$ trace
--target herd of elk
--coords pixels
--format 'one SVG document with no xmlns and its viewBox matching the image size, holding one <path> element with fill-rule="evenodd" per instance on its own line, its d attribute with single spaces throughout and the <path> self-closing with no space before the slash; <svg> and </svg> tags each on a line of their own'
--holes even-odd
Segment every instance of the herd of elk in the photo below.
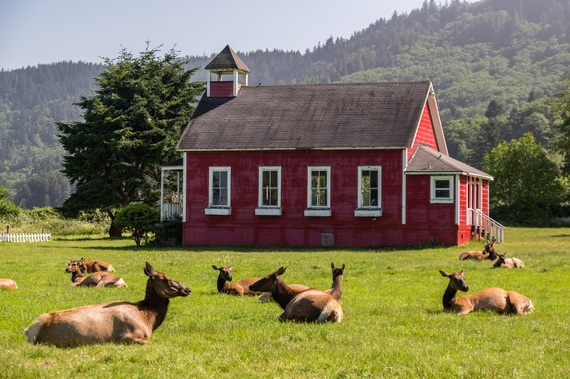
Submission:
<svg viewBox="0 0 570 379">
<path fill-rule="evenodd" d="M 466 268 L 463 271 L 450 273 L 439 270 L 442 276 L 449 278 L 449 283 L 442 299 L 444 311 L 456 312 L 459 316 L 474 311 L 493 311 L 501 313 L 529 314 L 534 310 L 531 300 L 525 296 L 513 291 L 509 291 L 499 288 L 487 288 L 466 296 L 456 297 L 457 291 L 467 292 L 469 288 L 465 281 L 465 276 Z"/>
<path fill-rule="evenodd" d="M 498 254 L 498 258 L 496 262 L 494 263 L 493 268 L 505 268 L 509 269 L 516 268 L 524 268 L 524 264 L 520 259 L 514 258 L 505 258 L 507 253 L 505 251 L 505 254 Z"/>
<path fill-rule="evenodd" d="M 0 288 L 8 289 L 12 290 L 16 290 L 18 287 L 15 281 L 11 279 L 5 278 L 0 278 Z"/>
<path fill-rule="evenodd" d="M 284 310 L 280 317 L 283 320 L 291 320 L 297 322 L 316 322 L 320 323 L 329 321 L 336 322 L 341 322 L 343 319 L 343 311 L 339 301 L 329 293 L 313 288 L 298 293 L 292 290 L 282 279 L 281 276 L 287 268 L 281 267 L 278 270 L 267 275 L 250 286 L 250 290 L 257 292 L 271 292 L 273 298 Z"/>
<path fill-rule="evenodd" d="M 115 301 L 97 305 L 89 305 L 61 311 L 43 314 L 37 319 L 24 331 L 29 343 L 52 345 L 59 347 L 73 347 L 110 342 L 121 343 L 134 343 L 143 344 L 149 341 L 153 333 L 162 323 L 166 316 L 170 299 L 179 296 L 187 296 L 192 292 L 189 288 L 161 272 L 154 269 L 147 261 L 143 272 L 149 277 L 147 281 L 145 299 L 136 303 L 132 303 L 124 301 Z"/>
<path fill-rule="evenodd" d="M 487 260 L 493 260 L 493 261 L 497 259 L 497 254 L 494 248 L 495 238 L 493 237 L 491 241 L 487 240 L 487 243 L 483 251 L 468 251 L 463 253 L 459 256 L 459 260 L 476 260 L 480 261 Z"/>
<path fill-rule="evenodd" d="M 97 271 L 88 276 L 82 276 L 83 270 L 82 260 L 79 261 L 72 260 L 71 259 L 65 272 L 72 274 L 71 281 L 72 279 L 72 286 L 93 287 L 114 287 L 121 288 L 127 286 L 123 279 L 116 275 L 107 272 Z"/>
</svg>

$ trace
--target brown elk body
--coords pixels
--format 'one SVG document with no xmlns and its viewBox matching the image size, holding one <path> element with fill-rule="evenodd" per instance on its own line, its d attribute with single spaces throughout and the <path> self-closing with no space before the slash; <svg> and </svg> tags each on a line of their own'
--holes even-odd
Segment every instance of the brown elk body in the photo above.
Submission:
<svg viewBox="0 0 570 379">
<path fill-rule="evenodd" d="M 115 272 L 114 267 L 109 263 L 103 261 L 97 260 L 89 260 L 82 258 L 78 262 L 80 263 L 81 269 L 83 273 L 92 273 L 102 271 L 111 272 Z"/>
<path fill-rule="evenodd" d="M 85 306 L 41 315 L 32 325 L 25 330 L 25 334 L 29 342 L 39 344 L 53 345 L 59 347 L 70 347 L 111 342 L 118 343 L 137 343 L 142 344 L 148 342 L 154 332 L 162 323 L 166 316 L 170 299 L 179 296 L 188 296 L 191 292 L 189 288 L 169 277 L 164 273 L 156 270 L 147 262 L 144 269 L 145 274 L 149 277 L 146 287 L 146 295 L 143 301 L 136 303 L 117 301 L 96 305 Z"/>
<path fill-rule="evenodd" d="M 332 287 L 324 292 L 331 294 L 335 299 L 340 301 L 342 294 L 342 282 L 345 268 L 345 264 L 342 265 L 342 267 L 335 267 L 334 263 L 331 261 L 332 274 L 333 280 Z"/>
<path fill-rule="evenodd" d="M 88 276 L 83 276 L 82 273 L 81 264 L 77 261 L 71 260 L 65 272 L 72 273 L 72 286 L 89 287 L 113 287 L 122 288 L 127 286 L 123 279 L 116 275 L 106 272 L 96 272 Z"/>
<path fill-rule="evenodd" d="M 474 311 L 494 311 L 500 313 L 528 314 L 534 310 L 531 300 L 525 296 L 513 291 L 509 291 L 499 288 L 490 288 L 484 289 L 469 295 L 465 295 L 461 297 L 456 297 L 457 291 L 467 292 L 469 289 L 465 282 L 464 275 L 466 270 L 459 272 L 448 273 L 440 270 L 441 275 L 450 279 L 448 286 L 443 297 L 443 303 L 444 311 L 456 312 L 459 316 Z"/>
<path fill-rule="evenodd" d="M 0 278 L 0 288 L 8 289 L 12 290 L 16 290 L 18 287 L 15 281 L 11 279 L 5 278 Z"/>
<path fill-rule="evenodd" d="M 483 251 L 468 251 L 463 253 L 459 256 L 459 260 L 470 260 L 468 259 L 480 261 L 487 260 L 493 260 L 493 261 L 497 259 L 497 254 L 494 248 L 495 239 L 494 238 L 490 241 L 488 241 Z"/>
<path fill-rule="evenodd" d="M 219 293 L 224 293 L 232 295 L 244 296 L 245 295 L 249 296 L 260 295 L 262 292 L 256 292 L 250 291 L 249 286 L 259 280 L 259 278 L 248 278 L 234 283 L 230 283 L 233 279 L 231 272 L 233 270 L 233 266 L 218 266 L 212 265 L 213 269 L 218 270 L 219 272 L 217 283 L 217 288 Z"/>
<path fill-rule="evenodd" d="M 298 322 L 341 322 L 343 318 L 343 312 L 339 301 L 330 294 L 318 289 L 310 289 L 297 293 L 284 283 L 281 276 L 287 268 L 281 267 L 276 271 L 269 274 L 249 287 L 253 291 L 271 292 L 273 298 L 284 310 L 280 317 L 283 320 L 292 320 Z"/>
<path fill-rule="evenodd" d="M 493 268 L 505 268 L 509 269 L 516 268 L 524 268 L 524 263 L 520 259 L 514 258 L 506 258 L 506 253 L 504 254 L 498 254 L 498 258 L 496 262 L 494 263 Z"/>
</svg>

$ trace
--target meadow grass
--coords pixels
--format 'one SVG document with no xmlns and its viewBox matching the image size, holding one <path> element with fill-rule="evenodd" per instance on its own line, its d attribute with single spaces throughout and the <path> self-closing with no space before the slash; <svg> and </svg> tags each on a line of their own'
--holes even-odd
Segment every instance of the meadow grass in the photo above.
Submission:
<svg viewBox="0 0 570 379">
<path fill-rule="evenodd" d="M 19 287 L 16 291 L 0 290 L 0 376 L 13 378 L 105 376 L 122 378 L 145 377 L 177 378 L 182 377 L 325 378 L 398 377 L 538 377 L 557 378 L 570 377 L 570 256 L 570 229 L 507 228 L 505 244 L 496 245 L 497 251 L 523 260 L 526 268 L 513 270 L 491 269 L 492 262 L 462 262 L 457 259 L 461 251 L 483 249 L 482 241 L 458 247 L 351 249 L 167 248 L 136 247 L 131 239 L 55 238 L 49 243 L 0 243 L 0 276 L 15 279 Z M 68 349 L 31 345 L 22 332 L 42 313 L 115 300 L 138 301 L 144 297 L 146 277 L 142 271 L 145 261 L 191 288 L 190 297 L 172 299 L 166 320 L 146 345 L 105 344 Z M 282 266 L 288 267 L 283 277 L 287 283 L 299 283 L 323 289 L 329 288 L 332 281 L 330 262 L 346 265 L 342 297 L 345 320 L 340 324 L 299 324 L 278 321 L 281 310 L 276 303 L 261 303 L 251 297 L 242 298 L 218 294 L 216 290 L 217 273 L 211 265 L 234 265 L 234 280 L 263 276 Z M 466 280 L 472 292 L 494 286 L 516 291 L 530 297 L 535 307 L 534 313 L 524 316 L 500 315 L 488 312 L 477 312 L 462 316 L 442 312 L 442 296 L 448 281 L 437 270 L 458 271 L 467 267 Z M 74 288 L 65 269 L 70 258 L 102 259 L 111 263 L 128 284 L 128 288 Z"/>
</svg>

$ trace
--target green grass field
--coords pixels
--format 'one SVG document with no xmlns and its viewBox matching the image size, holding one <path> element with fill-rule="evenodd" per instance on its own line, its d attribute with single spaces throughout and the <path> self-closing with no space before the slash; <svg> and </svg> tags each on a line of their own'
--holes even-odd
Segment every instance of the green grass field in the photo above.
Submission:
<svg viewBox="0 0 570 379">
<path fill-rule="evenodd" d="M 184 248 L 170 249 L 136 248 L 131 239 L 55 239 L 48 243 L 0 243 L 0 276 L 14 279 L 20 288 L 16 291 L 0 290 L 0 377 L 18 378 L 94 376 L 118 377 L 203 378 L 207 377 L 250 378 L 473 377 L 570 378 L 570 229 L 547 229 L 507 228 L 505 243 L 496 246 L 498 252 L 522 259 L 527 267 L 515 270 L 491 269 L 492 262 L 462 262 L 457 259 L 461 251 L 483 249 L 483 241 L 460 247 L 428 247 L 420 249 L 310 249 Z M 172 299 L 166 320 L 146 345 L 125 345 L 107 344 L 68 349 L 31 345 L 22 332 L 42 313 L 115 300 L 138 301 L 144 297 L 146 277 L 142 271 L 145 261 L 191 288 L 191 296 Z M 285 281 L 326 289 L 332 284 L 330 262 L 346 265 L 342 297 L 345 320 L 340 324 L 296 324 L 277 320 L 282 310 L 274 303 L 261 303 L 251 297 L 241 298 L 217 294 L 216 285 L 217 272 L 210 265 L 234 265 L 234 280 L 262 276 L 286 265 Z M 437 270 L 458 271 L 467 267 L 466 280 L 471 292 L 495 286 L 522 293 L 531 299 L 535 307 L 534 313 L 524 316 L 500 315 L 483 311 L 461 316 L 442 312 L 442 296 L 448 282 Z M 128 284 L 127 288 L 70 288 L 71 276 L 64 271 L 70 258 L 102 259 L 111 263 Z"/>
</svg>

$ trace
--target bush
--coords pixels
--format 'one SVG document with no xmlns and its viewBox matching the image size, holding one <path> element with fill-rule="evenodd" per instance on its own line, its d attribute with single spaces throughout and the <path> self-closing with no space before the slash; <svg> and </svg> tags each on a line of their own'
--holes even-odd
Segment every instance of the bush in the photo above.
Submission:
<svg viewBox="0 0 570 379">
<path fill-rule="evenodd" d="M 132 236 L 137 246 L 140 246 L 140 242 L 146 233 L 150 231 L 152 225 L 158 221 L 158 213 L 147 204 L 139 203 L 132 203 L 118 211 L 113 222 L 117 227 L 132 231 Z"/>
</svg>

